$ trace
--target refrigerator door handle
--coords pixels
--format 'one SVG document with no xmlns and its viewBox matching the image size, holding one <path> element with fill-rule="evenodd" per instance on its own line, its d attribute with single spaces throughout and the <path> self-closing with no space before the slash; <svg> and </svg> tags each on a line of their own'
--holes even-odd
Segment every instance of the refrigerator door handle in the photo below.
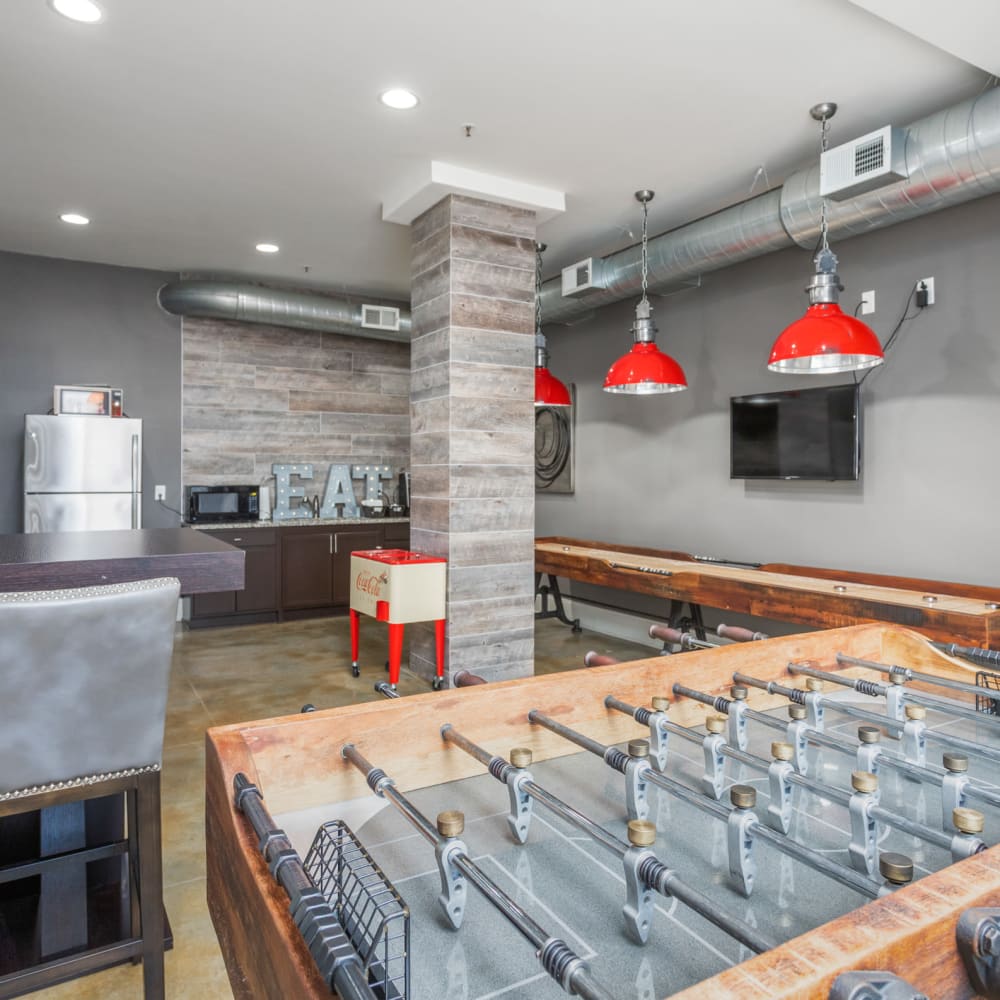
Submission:
<svg viewBox="0 0 1000 1000">
<path fill-rule="evenodd" d="M 131 476 L 132 498 L 131 521 L 133 530 L 138 528 L 139 509 L 138 507 L 139 497 L 138 487 L 139 479 L 139 439 L 138 435 L 133 434 L 131 441 Z"/>
<path fill-rule="evenodd" d="M 26 436 L 26 440 L 30 440 L 33 450 L 33 455 L 30 460 L 25 456 L 26 468 L 33 469 L 37 467 L 39 460 L 39 447 L 37 433 L 31 430 Z"/>
</svg>

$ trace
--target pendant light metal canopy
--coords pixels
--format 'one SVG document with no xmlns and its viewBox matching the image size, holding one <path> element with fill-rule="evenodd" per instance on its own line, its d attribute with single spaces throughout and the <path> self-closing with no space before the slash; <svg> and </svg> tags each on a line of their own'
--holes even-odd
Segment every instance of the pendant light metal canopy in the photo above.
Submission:
<svg viewBox="0 0 1000 1000">
<path fill-rule="evenodd" d="M 824 197 L 821 206 L 821 244 L 815 260 L 815 273 L 807 288 L 809 303 L 805 315 L 788 326 L 779 336 L 773 345 L 768 363 L 769 370 L 782 373 L 805 374 L 831 374 L 868 369 L 884 362 L 884 354 L 877 336 L 866 324 L 842 311 L 838 303 L 839 294 L 843 289 L 837 271 L 838 259 L 829 246 L 828 237 L 827 204 Z M 837 104 L 826 102 L 809 109 L 812 117 L 821 123 L 821 152 L 826 153 L 829 120 L 836 112 Z"/>
<path fill-rule="evenodd" d="M 541 329 L 541 277 L 542 255 L 546 248 L 545 244 L 536 242 L 536 258 L 535 311 L 536 318 L 535 349 L 536 354 L 535 367 L 535 406 L 571 406 L 571 398 L 567 387 L 549 371 L 547 366 L 548 358 L 546 339 Z"/>
<path fill-rule="evenodd" d="M 652 308 L 647 298 L 648 278 L 647 223 L 648 217 L 648 204 L 654 196 L 654 192 L 646 189 L 635 192 L 635 198 L 643 205 L 642 250 L 642 298 L 636 307 L 632 330 L 634 342 L 630 351 L 615 362 L 608 371 L 602 388 L 608 392 L 640 395 L 676 392 L 687 388 L 687 381 L 680 365 L 656 346 L 655 339 L 657 329 L 651 317 Z"/>
</svg>

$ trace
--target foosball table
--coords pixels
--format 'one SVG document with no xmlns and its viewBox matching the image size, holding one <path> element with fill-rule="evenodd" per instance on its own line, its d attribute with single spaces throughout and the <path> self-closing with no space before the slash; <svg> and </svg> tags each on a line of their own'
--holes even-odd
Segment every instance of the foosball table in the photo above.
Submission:
<svg viewBox="0 0 1000 1000">
<path fill-rule="evenodd" d="M 1000 991 L 1000 714 L 1000 694 L 974 666 L 943 654 L 916 633 L 888 625 L 864 625 L 385 701 L 213 729 L 206 737 L 208 902 L 236 997 L 329 997 L 332 984 L 343 997 L 458 997 L 721 998 L 971 997 Z M 350 844 L 376 896 L 392 901 L 393 914 L 319 901 L 313 886 L 350 863 L 324 860 L 330 839 Z M 404 913 L 408 930 L 387 932 L 378 948 L 357 931 L 360 924 L 398 927 Z"/>
</svg>

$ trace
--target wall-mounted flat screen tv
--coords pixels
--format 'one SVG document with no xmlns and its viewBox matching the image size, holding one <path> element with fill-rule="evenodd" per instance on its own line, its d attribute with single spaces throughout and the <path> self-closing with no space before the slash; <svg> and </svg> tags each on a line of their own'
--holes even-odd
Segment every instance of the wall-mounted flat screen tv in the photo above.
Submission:
<svg viewBox="0 0 1000 1000">
<path fill-rule="evenodd" d="M 858 480 L 860 473 L 860 390 L 856 383 L 818 388 L 749 395 L 731 398 L 731 479 L 757 478 L 819 480 Z"/>
</svg>

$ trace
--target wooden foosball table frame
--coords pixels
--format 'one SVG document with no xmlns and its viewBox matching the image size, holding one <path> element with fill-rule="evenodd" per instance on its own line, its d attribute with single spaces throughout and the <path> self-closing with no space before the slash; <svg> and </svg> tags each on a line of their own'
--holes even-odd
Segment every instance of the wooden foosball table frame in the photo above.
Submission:
<svg viewBox="0 0 1000 1000">
<path fill-rule="evenodd" d="M 919 634 L 887 625 L 861 625 L 685 654 L 407 697 L 212 729 L 206 736 L 206 820 L 208 901 L 235 995 L 242 1000 L 267 997 L 326 998 L 330 995 L 289 915 L 287 897 L 270 875 L 251 829 L 233 803 L 233 777 L 242 770 L 260 789 L 273 815 L 329 804 L 332 819 L 336 803 L 370 795 L 362 776 L 341 758 L 341 747 L 348 742 L 389 770 L 401 792 L 479 774 L 481 767 L 466 755 L 449 750 L 439 737 L 439 726 L 449 721 L 494 753 L 505 754 L 512 745 L 529 745 L 537 761 L 576 752 L 565 740 L 527 723 L 526 714 L 532 707 L 607 744 L 636 737 L 636 722 L 603 706 L 607 694 L 641 706 L 679 680 L 717 694 L 726 691 L 736 670 L 767 679 L 787 678 L 788 661 L 812 659 L 825 670 L 838 671 L 836 652 L 974 682 L 976 668 L 938 652 Z M 678 993 L 683 1000 L 732 998 L 825 999 L 836 975 L 849 969 L 891 970 L 936 1000 L 974 997 L 955 943 L 956 921 L 968 907 L 1000 906 L 1000 850 L 998 846 L 942 870 Z M 709 708 L 681 698 L 671 708 L 672 721 L 689 726 L 701 724 Z M 785 699 L 751 688 L 748 703 L 762 711 L 784 703 Z M 849 667 L 844 674 L 871 677 L 870 672 Z"/>
</svg>

